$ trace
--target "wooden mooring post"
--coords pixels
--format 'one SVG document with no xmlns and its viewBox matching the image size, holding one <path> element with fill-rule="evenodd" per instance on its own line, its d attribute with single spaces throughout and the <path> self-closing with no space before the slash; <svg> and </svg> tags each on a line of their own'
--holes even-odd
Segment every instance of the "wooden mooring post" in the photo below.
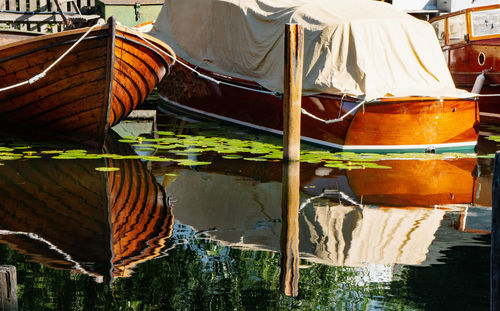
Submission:
<svg viewBox="0 0 500 311">
<path fill-rule="evenodd" d="M 494 171 L 492 185 L 492 210 L 491 233 L 491 250 L 490 273 L 490 310 L 495 311 L 500 311 L 500 237 L 500 151 L 497 151 L 495 155 L 494 166 Z"/>
<path fill-rule="evenodd" d="M 17 289 L 17 280 L 16 267 L 9 265 L 0 265 L 0 311 L 13 311 L 18 310 Z"/>
<path fill-rule="evenodd" d="M 300 144 L 301 112 L 302 83 L 303 61 L 304 39 L 304 33 L 303 26 L 296 24 L 285 24 L 285 46 L 284 79 L 283 110 L 283 157 L 284 161 L 300 161 Z"/>
<path fill-rule="evenodd" d="M 285 24 L 285 57 L 283 111 L 284 122 L 283 127 L 283 157 L 282 200 L 282 221 L 280 246 L 281 256 L 280 289 L 283 294 L 294 297 L 298 295 L 299 265 L 299 230 L 298 219 L 300 200 L 299 196 L 300 178 L 300 131 L 303 55 L 304 35 L 302 26 L 295 24 Z"/>
</svg>

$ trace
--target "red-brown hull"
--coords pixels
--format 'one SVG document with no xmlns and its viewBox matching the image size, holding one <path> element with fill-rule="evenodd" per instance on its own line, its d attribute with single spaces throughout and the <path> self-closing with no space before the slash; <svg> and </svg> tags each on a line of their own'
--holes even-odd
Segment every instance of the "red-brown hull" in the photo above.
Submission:
<svg viewBox="0 0 500 311">
<path fill-rule="evenodd" d="M 82 41 L 39 80 L 32 83 L 6 90 L 0 91 L 0 123 L 4 132 L 19 133 L 73 141 L 81 143 L 102 145 L 109 127 L 119 122 L 144 100 L 166 73 L 170 63 L 168 56 L 153 49 L 140 38 L 127 30 L 110 22 L 109 26 L 96 26 Z M 25 40 L 25 35 L 20 34 L 20 40 L 0 47 L 0 89 L 5 88 L 30 79 L 39 74 L 52 64 L 80 38 L 89 28 L 84 28 L 55 34 L 44 35 Z M 13 34 L 0 33 L 12 39 Z"/>
<path fill-rule="evenodd" d="M 491 94 L 500 94 L 500 38 L 492 39 L 471 42 L 449 46 L 445 48 L 445 53 L 448 53 L 449 67 L 454 81 L 457 87 L 466 90 L 471 91 L 478 76 L 484 71 L 485 79 L 481 89 L 480 94 L 484 95 Z M 500 122 L 500 95 L 498 96 L 484 96 L 479 98 L 479 105 L 481 121 L 492 122 Z M 483 61 L 481 54 L 484 55 L 484 64 L 479 60 Z"/>
<path fill-rule="evenodd" d="M 304 140 L 335 148 L 351 150 L 424 150 L 428 148 L 473 148 L 477 142 L 479 117 L 477 101 L 470 99 L 430 99 L 420 98 L 385 99 L 380 101 L 367 103 L 351 114 L 347 114 L 343 121 L 328 124 L 309 115 L 302 115 L 301 135 Z M 207 72 L 202 72 L 218 80 L 254 89 L 249 90 L 197 77 L 189 70 L 179 65 L 174 65 L 172 72 L 159 86 L 159 93 L 172 107 L 281 134 L 283 126 L 283 106 L 281 97 L 268 93 L 254 91 L 259 88 L 255 83 L 232 79 Z M 312 96 L 303 96 L 302 101 L 302 108 L 319 119 L 331 120 L 343 115 L 356 106 L 359 102 L 327 94 L 320 94 Z"/>
<path fill-rule="evenodd" d="M 485 16 L 497 17 L 495 11 L 499 9 L 500 4 L 489 5 L 469 8 L 436 17 L 430 21 L 436 30 L 455 85 L 460 88 L 471 92 L 478 76 L 482 73 L 486 74 L 481 90 L 474 90 L 482 95 L 489 94 L 500 94 L 500 37 L 493 28 L 489 29 L 484 28 L 491 19 Z M 481 96 L 479 100 L 479 105 L 481 121 L 500 123 L 500 110 L 499 106 L 500 96 Z M 481 16 L 482 12 L 489 15 Z"/>
</svg>

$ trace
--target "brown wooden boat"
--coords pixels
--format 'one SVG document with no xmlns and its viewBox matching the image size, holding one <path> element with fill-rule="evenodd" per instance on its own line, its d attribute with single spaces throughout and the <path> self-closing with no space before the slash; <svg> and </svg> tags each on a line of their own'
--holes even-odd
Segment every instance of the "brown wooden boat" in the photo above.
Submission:
<svg viewBox="0 0 500 311">
<path fill-rule="evenodd" d="M 108 128 L 116 124 L 124 118 L 146 98 L 168 71 L 172 61 L 168 54 L 173 53 L 166 44 L 146 35 L 139 35 L 125 27 L 117 25 L 111 18 L 107 25 L 101 25 L 28 38 L 26 33 L 5 30 L 0 32 L 0 43 L 7 43 L 0 46 L 0 123 L 4 132 L 19 133 L 98 145 L 103 145 Z M 25 81 L 31 81 L 18 87 L 8 88 Z M 67 55 L 63 55 L 73 44 L 77 44 Z M 44 76 L 44 70 L 55 64 Z"/>
<path fill-rule="evenodd" d="M 130 275 L 133 267 L 139 263 L 160 256 L 173 229 L 173 214 L 163 187 L 157 183 L 154 177 L 140 160 L 135 159 L 115 160 L 109 158 L 61 160 L 43 158 L 24 161 L 9 161 L 0 167 L 0 242 L 9 244 L 12 248 L 31 256 L 33 260 L 55 268 L 69 269 L 108 280 Z M 130 150 L 128 144 L 109 144 L 109 136 L 105 152 L 124 155 Z M 99 172 L 94 169 L 101 166 L 117 167 L 120 171 L 108 172 Z"/>
<path fill-rule="evenodd" d="M 316 117 L 303 114 L 301 122 L 301 137 L 303 141 L 337 149 L 356 151 L 389 151 L 462 150 L 472 149 L 477 145 L 479 117 L 477 101 L 473 99 L 446 98 L 442 99 L 427 97 L 387 98 L 367 103 L 352 111 L 361 101 L 352 98 L 329 94 L 302 96 L 302 108 Z M 205 79 L 194 74 L 184 66 L 175 63 L 168 78 L 159 84 L 158 92 L 166 104 L 167 108 L 208 118 L 212 118 L 281 135 L 283 127 L 283 103 L 282 98 L 269 92 L 261 93 L 262 87 L 254 82 L 224 76 L 197 68 L 198 72 L 213 79 Z M 348 114 L 341 122 L 327 123 L 321 121 L 335 119 L 344 114 Z M 193 69 L 196 67 L 178 58 L 178 61 Z"/>
<path fill-rule="evenodd" d="M 304 60 L 301 132 L 302 140 L 337 149 L 361 151 L 471 149 L 477 144 L 479 116 L 475 95 L 456 89 L 441 53 L 440 47 L 430 26 L 390 6 L 374 1 L 307 3 L 300 1 L 278 1 L 261 8 L 252 1 L 230 1 L 210 0 L 197 5 L 207 10 L 206 14 L 199 14 L 200 7 L 192 8 L 175 0 L 166 0 L 150 34 L 170 44 L 180 57 L 168 79 L 163 80 L 158 90 L 167 107 L 279 134 L 283 131 L 283 106 L 284 30 L 287 23 L 301 24 L 304 29 Z M 187 21 L 171 12 L 181 11 L 187 16 L 197 14 L 198 18 Z M 231 15 L 231 21 L 225 19 L 223 14 L 217 15 L 215 7 Z"/>
<path fill-rule="evenodd" d="M 470 8 L 440 16 L 430 20 L 437 34 L 454 81 L 457 87 L 472 91 L 476 82 L 475 92 L 487 95 L 479 98 L 481 120 L 500 122 L 500 110 L 499 106 L 500 96 L 488 96 L 488 94 L 500 94 L 500 25 L 497 20 L 500 13 L 500 4 Z"/>
</svg>

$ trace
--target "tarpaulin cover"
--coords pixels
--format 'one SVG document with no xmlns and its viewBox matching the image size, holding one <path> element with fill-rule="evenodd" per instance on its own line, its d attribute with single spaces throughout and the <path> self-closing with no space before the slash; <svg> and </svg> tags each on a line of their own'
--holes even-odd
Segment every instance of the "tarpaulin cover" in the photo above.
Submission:
<svg viewBox="0 0 500 311">
<path fill-rule="evenodd" d="M 307 94 L 316 93 L 344 94 L 369 100 L 382 97 L 427 96 L 468 97 L 469 93 L 456 89 L 450 74 L 432 26 L 426 22 L 415 18 L 385 3 L 369 0 L 166 0 L 150 34 L 169 44 L 181 58 L 202 68 L 221 74 L 256 81 L 270 90 L 282 92 L 284 72 L 284 31 L 286 23 L 297 23 L 304 26 L 305 41 L 304 52 L 303 93 Z"/>
</svg>

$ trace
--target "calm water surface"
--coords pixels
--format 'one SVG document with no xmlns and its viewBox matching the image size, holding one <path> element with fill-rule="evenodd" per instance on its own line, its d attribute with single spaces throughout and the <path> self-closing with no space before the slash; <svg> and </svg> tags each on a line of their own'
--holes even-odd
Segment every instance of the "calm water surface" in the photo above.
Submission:
<svg viewBox="0 0 500 311">
<path fill-rule="evenodd" d="M 476 155 L 453 154 L 444 156 L 401 155 L 379 156 L 344 154 L 332 156 L 313 146 L 303 145 L 305 161 L 300 164 L 299 263 L 298 297 L 294 298 L 280 294 L 280 261 L 282 164 L 277 158 L 281 139 L 231 127 L 164 114 L 158 117 L 158 131 L 151 136 L 151 122 L 125 122 L 116 127 L 103 150 L 84 150 L 80 147 L 29 143 L 4 139 L 0 146 L 0 262 L 17 267 L 19 310 L 489 310 L 489 279 L 492 158 L 485 157 L 500 148 L 495 142 L 483 138 L 500 132 L 496 127 L 484 125 Z"/>
</svg>

